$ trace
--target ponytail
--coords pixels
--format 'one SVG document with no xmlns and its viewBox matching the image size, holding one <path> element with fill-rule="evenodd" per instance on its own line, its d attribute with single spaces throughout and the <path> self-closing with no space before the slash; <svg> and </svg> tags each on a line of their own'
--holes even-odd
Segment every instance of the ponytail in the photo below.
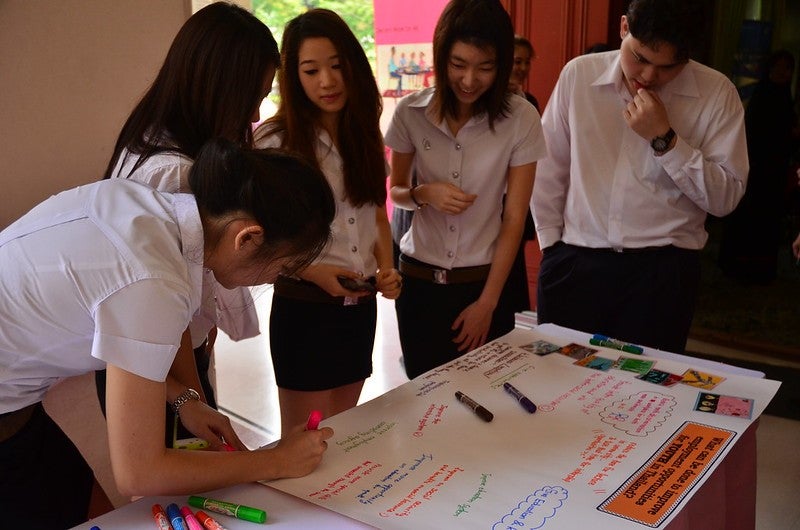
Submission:
<svg viewBox="0 0 800 530">
<path fill-rule="evenodd" d="M 298 269 L 313 261 L 327 243 L 330 236 L 330 225 L 335 215 L 335 204 L 330 187 L 321 171 L 300 157 L 278 149 L 242 149 L 226 139 L 217 138 L 209 141 L 201 149 L 189 173 L 189 183 L 203 219 L 222 219 L 243 213 L 252 217 L 264 230 L 265 240 L 258 254 L 258 259 L 272 260 L 279 255 L 295 255 L 292 267 Z"/>
</svg>

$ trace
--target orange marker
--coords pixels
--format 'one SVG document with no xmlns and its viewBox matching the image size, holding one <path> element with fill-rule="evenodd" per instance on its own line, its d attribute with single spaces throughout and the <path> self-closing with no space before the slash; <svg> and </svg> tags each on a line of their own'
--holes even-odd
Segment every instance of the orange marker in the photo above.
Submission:
<svg viewBox="0 0 800 530">
<path fill-rule="evenodd" d="M 173 529 L 162 506 L 159 504 L 154 504 L 152 507 L 152 513 L 155 521 L 159 530 L 173 530 Z"/>
<path fill-rule="evenodd" d="M 203 525 L 205 529 L 210 530 L 228 530 L 224 527 L 214 519 L 201 510 L 197 510 L 195 515 L 199 522 Z"/>
</svg>

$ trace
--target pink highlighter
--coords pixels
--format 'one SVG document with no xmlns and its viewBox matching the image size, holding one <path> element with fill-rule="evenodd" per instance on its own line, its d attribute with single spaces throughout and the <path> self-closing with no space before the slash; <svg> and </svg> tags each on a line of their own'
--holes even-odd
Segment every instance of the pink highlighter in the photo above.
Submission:
<svg viewBox="0 0 800 530">
<path fill-rule="evenodd" d="M 186 522 L 189 530 L 204 530 L 202 526 L 194 514 L 188 506 L 183 506 L 180 510 L 182 515 Z"/>
<path fill-rule="evenodd" d="M 319 424 L 322 419 L 322 413 L 318 410 L 312 410 L 307 421 L 306 430 L 315 430 L 318 428 Z"/>
</svg>

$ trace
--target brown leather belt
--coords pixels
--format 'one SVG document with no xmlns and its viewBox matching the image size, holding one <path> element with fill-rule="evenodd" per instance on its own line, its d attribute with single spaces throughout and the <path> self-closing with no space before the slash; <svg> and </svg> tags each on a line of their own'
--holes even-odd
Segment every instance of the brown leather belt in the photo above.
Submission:
<svg viewBox="0 0 800 530">
<path fill-rule="evenodd" d="M 39 403 L 38 402 L 18 410 L 6 413 L 0 414 L 0 442 L 4 441 L 10 438 L 19 431 L 27 424 L 36 408 Z"/>
<path fill-rule="evenodd" d="M 472 283 L 486 280 L 490 269 L 490 265 L 475 266 L 450 269 L 446 269 L 436 268 L 418 261 L 413 262 L 409 261 L 407 257 L 401 255 L 399 263 L 399 269 L 401 273 L 409 277 L 420 279 L 443 285 L 451 284 Z"/>
<path fill-rule="evenodd" d="M 324 303 L 344 306 L 365 304 L 375 300 L 375 294 L 370 294 L 362 296 L 356 297 L 332 296 L 312 282 L 290 278 L 280 275 L 274 284 L 274 294 L 292 299 L 315 303 Z"/>
</svg>

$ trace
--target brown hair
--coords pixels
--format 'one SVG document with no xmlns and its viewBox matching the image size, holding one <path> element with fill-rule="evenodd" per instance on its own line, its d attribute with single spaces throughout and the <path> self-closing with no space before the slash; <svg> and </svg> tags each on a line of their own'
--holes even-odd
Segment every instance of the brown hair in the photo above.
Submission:
<svg viewBox="0 0 800 530">
<path fill-rule="evenodd" d="M 382 205 L 386 202 L 386 176 L 384 147 L 379 122 L 382 109 L 382 100 L 369 62 L 359 42 L 347 25 L 335 12 L 325 9 L 311 9 L 290 21 L 285 27 L 281 47 L 282 68 L 278 74 L 281 99 L 277 113 L 258 128 L 255 134 L 260 137 L 279 132 L 283 134 L 281 147 L 300 153 L 318 165 L 315 150 L 317 142 L 315 126 L 318 122 L 320 110 L 306 95 L 299 78 L 299 51 L 305 39 L 321 37 L 329 39 L 337 51 L 343 77 L 347 90 L 347 100 L 338 120 L 338 147 L 343 163 L 345 189 L 349 202 L 357 207 L 367 203 Z"/>
</svg>

